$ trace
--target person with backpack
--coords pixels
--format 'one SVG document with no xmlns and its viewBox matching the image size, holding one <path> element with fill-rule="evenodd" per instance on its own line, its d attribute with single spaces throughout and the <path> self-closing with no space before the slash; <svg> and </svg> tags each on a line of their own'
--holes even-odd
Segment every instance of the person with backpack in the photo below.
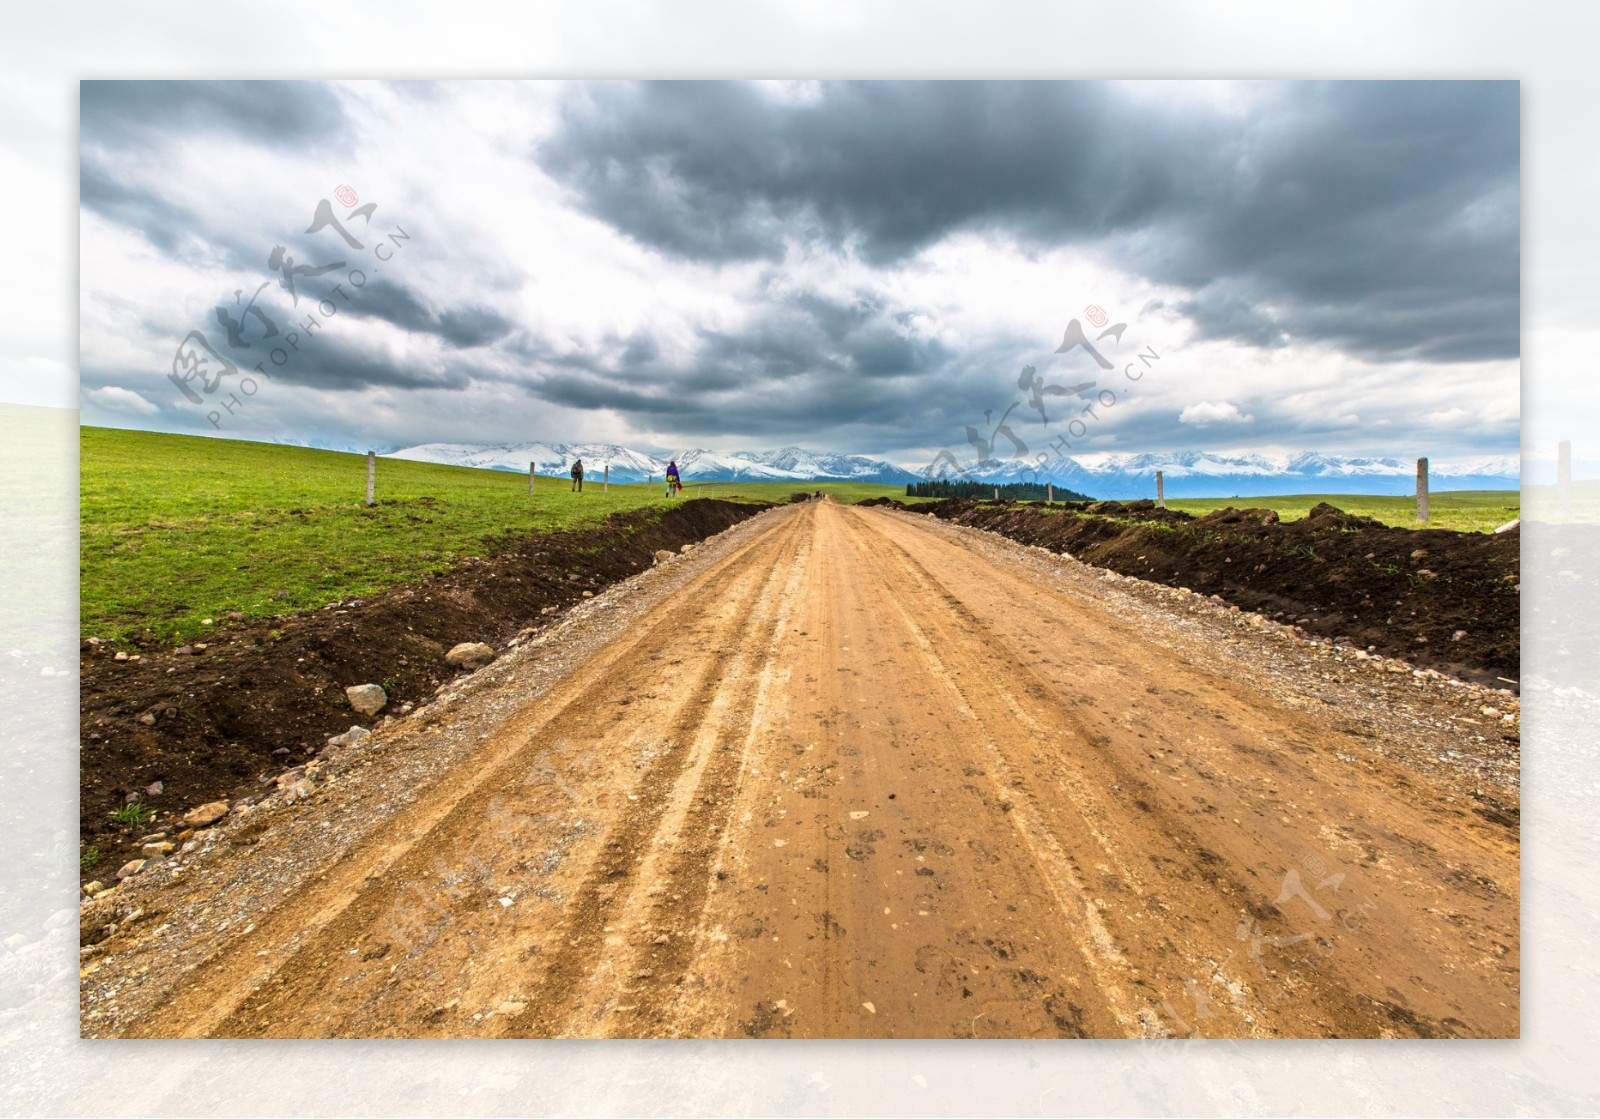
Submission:
<svg viewBox="0 0 1600 1119">
<path fill-rule="evenodd" d="M 668 496 L 674 496 L 681 494 L 682 486 L 679 468 L 674 460 L 669 462 L 666 473 L 666 485 Z"/>
<path fill-rule="evenodd" d="M 573 492 L 582 492 L 584 469 L 581 459 L 576 459 L 571 469 L 572 485 Z"/>
</svg>

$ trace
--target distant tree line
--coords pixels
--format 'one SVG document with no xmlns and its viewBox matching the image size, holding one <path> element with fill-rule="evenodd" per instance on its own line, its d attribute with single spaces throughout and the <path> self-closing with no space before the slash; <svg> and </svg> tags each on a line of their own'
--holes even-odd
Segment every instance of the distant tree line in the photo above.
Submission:
<svg viewBox="0 0 1600 1119">
<path fill-rule="evenodd" d="M 940 479 L 906 484 L 906 495 L 911 497 L 956 498 L 974 497 L 981 498 L 992 498 L 997 488 L 1002 499 L 1028 501 L 1047 501 L 1050 495 L 1045 484 L 1016 482 L 1002 485 L 965 480 L 955 481 Z M 1086 501 L 1092 499 L 1057 485 L 1053 495 L 1056 501 Z"/>
</svg>

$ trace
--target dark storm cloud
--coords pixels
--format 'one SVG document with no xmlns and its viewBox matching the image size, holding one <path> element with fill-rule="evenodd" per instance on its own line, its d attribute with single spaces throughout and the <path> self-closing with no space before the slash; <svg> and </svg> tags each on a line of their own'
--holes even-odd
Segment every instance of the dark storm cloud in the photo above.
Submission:
<svg viewBox="0 0 1600 1119">
<path fill-rule="evenodd" d="M 168 258 L 200 268 L 217 268 L 259 272 L 269 279 L 268 261 L 273 245 L 293 240 L 299 229 L 294 221 L 277 230 L 258 227 L 238 214 L 196 210 L 159 189 L 138 180 L 112 155 L 85 149 L 80 158 L 80 203 L 83 208 L 140 235 Z"/>
<path fill-rule="evenodd" d="M 467 348 L 483 346 L 499 340 L 509 333 L 513 325 L 509 319 L 490 308 L 480 305 L 474 305 L 444 311 L 438 317 L 434 332 L 458 348 Z"/>
<path fill-rule="evenodd" d="M 85 208 L 98 213 L 115 223 L 139 232 L 154 246 L 170 257 L 181 258 L 190 238 L 199 226 L 199 219 L 191 211 L 158 193 L 144 189 L 120 176 L 111 167 L 99 160 L 85 156 L 80 165 L 80 203 Z"/>
<path fill-rule="evenodd" d="M 224 135 L 258 145 L 299 148 L 345 140 L 349 127 L 338 97 L 331 87 L 322 83 L 290 81 L 83 81 L 80 85 L 80 124 L 82 142 L 115 149 L 147 146 L 151 138 L 195 134 Z"/>
<path fill-rule="evenodd" d="M 797 292 L 775 299 L 739 331 L 700 330 L 690 357 L 667 359 L 655 339 L 639 334 L 582 353 L 560 352 L 539 339 L 521 337 L 511 346 L 534 372 L 529 387 L 541 399 L 571 407 L 614 409 L 644 418 L 672 417 L 687 429 L 744 431 L 757 434 L 800 429 L 836 430 L 862 416 L 898 416 L 927 392 L 924 376 L 952 371 L 957 355 L 937 340 L 913 337 L 879 299 L 866 295 L 845 302 L 811 292 Z"/>
<path fill-rule="evenodd" d="M 359 299 L 350 302 L 349 309 L 354 316 L 382 319 L 406 331 L 435 334 L 457 349 L 480 347 L 499 341 L 512 331 L 513 324 L 509 319 L 490 308 L 480 305 L 468 305 L 439 312 L 430 307 L 410 289 L 387 280 L 374 280 L 363 286 Z"/>
<path fill-rule="evenodd" d="M 1199 328 L 1198 337 L 1211 339 L 1232 339 L 1260 348 L 1282 348 L 1290 343 L 1281 323 L 1257 304 L 1241 297 L 1207 289 L 1193 298 L 1179 301 L 1173 305 L 1175 310 L 1194 321 Z"/>
<path fill-rule="evenodd" d="M 219 211 L 201 198 L 187 205 L 179 201 L 187 192 L 168 191 L 161 172 L 163 155 L 180 147 L 204 148 L 220 139 L 263 149 L 304 153 L 330 144 L 351 142 L 351 129 L 338 96 L 327 83 L 274 81 L 85 81 L 80 84 L 80 200 L 83 207 L 140 234 L 168 257 L 190 263 L 263 270 L 273 242 L 301 233 L 299 215 L 283 229 L 263 231 L 254 227 L 246 214 Z"/>
<path fill-rule="evenodd" d="M 543 168 L 572 189 L 583 207 L 631 237 L 671 254 L 701 260 L 781 259 L 790 240 L 856 252 L 870 264 L 893 264 L 959 230 L 997 230 L 1040 248 L 1075 244 L 1103 253 L 1111 263 L 1191 293 L 1184 307 L 1204 335 L 1272 347 L 1289 338 L 1328 342 L 1364 359 L 1457 361 L 1514 358 L 1519 352 L 1519 94 L 1515 82 L 1285 83 L 1256 90 L 1255 101 L 1235 112 L 1186 102 L 1141 100 L 1113 87 L 1087 83 L 831 83 L 813 100 L 788 103 L 747 85 L 715 83 L 596 84 L 580 87 L 564 108 L 562 129 L 536 153 Z"/>
<path fill-rule="evenodd" d="M 580 191 L 589 209 L 638 239 L 681 255 L 710 260 L 782 257 L 785 236 L 805 227 L 835 244 L 858 243 L 863 256 L 878 264 L 900 260 L 959 228 L 1000 222 L 1047 236 L 1105 231 L 1141 218 L 1173 191 L 1158 154 L 1096 123 L 1121 110 L 1102 86 L 1084 84 L 984 83 L 832 83 L 813 104 L 778 104 L 752 86 L 733 83 L 666 82 L 635 86 L 600 83 L 583 88 L 564 112 L 564 129 L 537 153 L 544 168 Z M 1183 141 L 1176 132 L 1155 145 L 1164 150 Z"/>
<path fill-rule="evenodd" d="M 877 297 L 865 293 L 846 303 L 811 292 L 798 292 L 774 300 L 753 322 L 737 332 L 702 331 L 699 363 L 703 369 L 737 370 L 764 381 L 785 380 L 799 376 L 856 379 L 914 377 L 943 367 L 953 355 L 940 341 L 912 337 Z"/>
<path fill-rule="evenodd" d="M 302 347 L 286 365 L 280 368 L 268 367 L 276 385 L 302 385 L 335 392 L 353 392 L 373 388 L 424 389 L 464 389 L 475 380 L 497 379 L 492 372 L 469 364 L 450 360 L 435 361 L 421 357 L 388 355 L 365 339 L 325 332 L 321 337 Z"/>
</svg>

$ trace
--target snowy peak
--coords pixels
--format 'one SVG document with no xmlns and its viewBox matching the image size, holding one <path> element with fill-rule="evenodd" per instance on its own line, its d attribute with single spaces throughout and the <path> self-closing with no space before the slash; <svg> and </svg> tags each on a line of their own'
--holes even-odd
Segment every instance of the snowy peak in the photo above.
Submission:
<svg viewBox="0 0 1600 1119">
<path fill-rule="evenodd" d="M 600 472 L 609 464 L 614 475 L 621 473 L 638 473 L 641 479 L 651 471 L 659 475 L 661 471 L 650 457 L 620 446 L 605 444 L 573 444 L 526 443 L 487 445 L 439 443 L 424 444 L 395 451 L 385 457 L 426 462 L 525 472 L 533 462 L 538 473 L 566 474 L 575 459 L 581 458 L 589 471 Z"/>
<path fill-rule="evenodd" d="M 1254 454 L 1228 456 L 1209 452 L 1131 453 L 1102 452 L 1051 461 L 1048 479 L 1029 472 L 1023 462 L 1002 460 L 979 466 L 968 466 L 963 477 L 998 485 L 1016 481 L 1050 481 L 1100 498 L 1125 499 L 1155 496 L 1155 473 L 1162 472 L 1167 497 L 1242 497 L 1301 493 L 1410 494 L 1415 488 L 1416 460 L 1331 455 L 1318 452 L 1276 457 Z M 1429 476 L 1432 489 L 1516 489 L 1519 484 L 1521 464 L 1518 455 L 1429 460 Z"/>
<path fill-rule="evenodd" d="M 1342 456 L 1313 452 L 1279 456 L 1184 451 L 1164 453 L 1095 453 L 1052 461 L 1048 479 L 1034 474 L 1021 459 L 996 460 L 979 466 L 964 462 L 964 477 L 994 485 L 1018 481 L 1048 481 L 1095 497 L 1124 499 L 1154 496 L 1155 472 L 1163 472 L 1167 496 L 1220 497 L 1305 493 L 1402 494 L 1414 491 L 1415 461 L 1388 457 Z M 663 477 L 669 460 L 675 458 L 685 481 L 857 481 L 902 485 L 928 476 L 928 466 L 912 471 L 879 459 L 786 447 L 771 451 L 715 451 L 698 447 L 673 455 L 643 452 L 611 443 L 562 444 L 535 442 L 493 445 L 434 443 L 400 449 L 389 458 L 525 472 L 531 461 L 542 475 L 567 475 L 574 459 L 581 458 L 590 477 L 599 478 L 609 466 L 612 481 L 634 482 Z M 1516 489 L 1522 464 L 1515 454 L 1429 461 L 1433 489 Z"/>
<path fill-rule="evenodd" d="M 794 447 L 768 452 L 722 452 L 692 448 L 674 456 L 651 454 L 612 444 L 553 444 L 530 442 L 495 445 L 433 443 L 404 448 L 386 456 L 406 460 L 526 472 L 532 462 L 538 474 L 567 475 L 574 460 L 582 458 L 587 475 L 598 478 L 609 467 L 612 481 L 634 482 L 663 477 L 669 461 L 676 460 L 684 481 L 804 481 L 837 480 L 880 482 L 897 485 L 916 480 L 917 475 L 890 463 L 859 456 L 814 453 Z"/>
</svg>

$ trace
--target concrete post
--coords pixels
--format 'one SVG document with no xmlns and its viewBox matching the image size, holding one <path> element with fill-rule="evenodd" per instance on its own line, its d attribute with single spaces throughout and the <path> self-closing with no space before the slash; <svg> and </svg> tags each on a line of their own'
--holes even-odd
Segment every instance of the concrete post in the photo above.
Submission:
<svg viewBox="0 0 1600 1119">
<path fill-rule="evenodd" d="M 366 504 L 369 508 L 375 505 L 375 452 L 369 451 L 367 457 L 367 477 Z"/>
<path fill-rule="evenodd" d="M 535 476 L 536 468 L 536 463 L 530 461 L 528 476 L 528 493 L 531 497 L 534 493 Z"/>
<path fill-rule="evenodd" d="M 608 462 L 604 465 L 603 472 L 603 493 L 608 493 L 609 487 L 609 464 Z"/>
<path fill-rule="evenodd" d="M 1417 460 L 1416 488 L 1417 510 L 1417 518 L 1419 522 L 1425 523 L 1429 521 L 1428 460 L 1425 456 Z"/>
<path fill-rule="evenodd" d="M 1163 472 L 1158 470 L 1156 473 L 1156 493 L 1157 491 L 1156 503 L 1159 508 L 1165 508 L 1164 491 L 1164 476 Z"/>
</svg>

